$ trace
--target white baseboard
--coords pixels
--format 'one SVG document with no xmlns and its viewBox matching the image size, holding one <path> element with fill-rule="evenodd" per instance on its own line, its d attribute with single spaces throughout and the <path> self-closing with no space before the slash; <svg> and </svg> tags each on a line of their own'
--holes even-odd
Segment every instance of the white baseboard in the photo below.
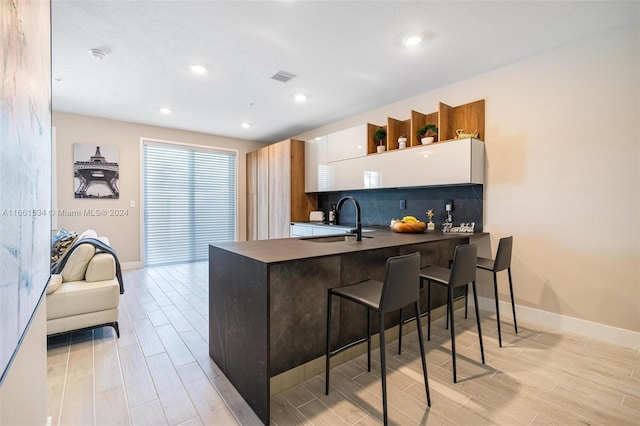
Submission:
<svg viewBox="0 0 640 426">
<path fill-rule="evenodd" d="M 516 311 L 517 319 L 541 325 L 545 327 L 556 329 L 600 340 L 606 342 L 630 348 L 636 350 L 640 350 L 640 333 L 590 321 L 541 310 L 533 308 L 516 305 Z M 494 299 L 483 297 L 478 297 L 479 309 L 495 313 L 495 303 Z M 504 302 L 500 301 L 500 313 L 502 318 L 507 318 L 512 319 L 512 311 L 510 302 Z M 470 305 L 470 309 L 473 309 L 473 298 L 469 296 L 468 301 Z"/>
<path fill-rule="evenodd" d="M 137 261 L 139 262 L 121 262 L 120 267 L 121 265 L 121 270 L 129 270 L 140 269 L 144 267 L 144 263 L 141 261 Z"/>
</svg>

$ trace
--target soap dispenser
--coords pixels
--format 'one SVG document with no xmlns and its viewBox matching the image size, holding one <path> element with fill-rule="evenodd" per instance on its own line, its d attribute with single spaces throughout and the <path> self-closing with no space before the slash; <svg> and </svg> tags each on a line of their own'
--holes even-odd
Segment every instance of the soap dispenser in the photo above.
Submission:
<svg viewBox="0 0 640 426">
<path fill-rule="evenodd" d="M 331 224 L 335 224 L 336 222 L 336 206 L 335 204 L 331 204 L 331 207 L 329 213 L 329 223 Z"/>
</svg>

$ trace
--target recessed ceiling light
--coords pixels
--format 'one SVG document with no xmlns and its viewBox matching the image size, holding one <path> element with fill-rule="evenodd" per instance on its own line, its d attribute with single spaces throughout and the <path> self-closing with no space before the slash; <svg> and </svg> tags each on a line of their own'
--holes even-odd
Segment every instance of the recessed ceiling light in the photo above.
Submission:
<svg viewBox="0 0 640 426">
<path fill-rule="evenodd" d="M 403 44 L 406 46 L 414 46 L 420 44 L 422 41 L 422 35 L 418 33 L 407 34 L 403 39 Z"/>
<path fill-rule="evenodd" d="M 159 109 L 161 113 L 166 115 L 171 114 L 172 110 L 168 108 L 164 107 Z"/>
<path fill-rule="evenodd" d="M 251 128 L 251 124 L 247 122 L 242 122 L 244 123 L 241 123 L 242 128 L 247 129 Z"/>
<path fill-rule="evenodd" d="M 190 67 L 193 73 L 201 75 L 207 73 L 208 69 L 208 66 L 204 64 L 191 64 Z"/>
<path fill-rule="evenodd" d="M 308 97 L 303 93 L 297 93 L 293 95 L 293 98 L 298 102 L 302 102 L 306 101 Z"/>
</svg>

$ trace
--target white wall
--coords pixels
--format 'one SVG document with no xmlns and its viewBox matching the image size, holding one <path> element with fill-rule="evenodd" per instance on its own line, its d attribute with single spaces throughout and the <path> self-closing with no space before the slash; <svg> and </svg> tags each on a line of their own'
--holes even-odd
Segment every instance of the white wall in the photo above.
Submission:
<svg viewBox="0 0 640 426">
<path fill-rule="evenodd" d="M 117 251 L 121 262 L 141 266 L 140 252 L 141 248 L 140 210 L 141 202 L 140 137 L 184 143 L 234 149 L 238 150 L 238 179 L 237 183 L 239 240 L 246 240 L 246 154 L 265 145 L 260 143 L 211 135 L 72 114 L 53 111 L 53 124 L 56 128 L 57 209 L 82 212 L 86 209 L 128 209 L 128 215 L 117 217 L 65 216 L 57 215 L 57 227 L 80 232 L 88 228 L 95 229 L 99 234 L 108 236 L 111 244 Z M 75 199 L 73 180 L 73 143 L 115 146 L 119 148 L 120 166 L 120 178 L 119 182 L 120 196 L 119 200 Z M 129 208 L 130 200 L 135 202 L 135 208 Z"/>
<path fill-rule="evenodd" d="M 408 120 L 411 108 L 425 113 L 436 112 L 438 101 L 454 106 L 486 98 L 486 135 L 485 230 L 490 232 L 494 252 L 500 237 L 514 235 L 513 274 L 517 303 L 524 306 L 633 331 L 640 332 L 640 149 L 640 41 L 639 27 L 631 26 L 606 33 L 418 96 L 295 136 L 304 140 L 366 122 L 385 125 L 387 116 Z M 507 293 L 500 292 L 502 300 L 507 300 Z M 505 291 L 506 277 L 500 284 Z M 486 287 L 482 294 L 491 294 Z"/>
<path fill-rule="evenodd" d="M 43 297 L 40 306 L 34 314 L 30 325 L 6 376 L 0 388 L 0 425 L 20 426 L 45 425 L 47 416 L 47 351 L 46 328 L 46 297 Z"/>
</svg>

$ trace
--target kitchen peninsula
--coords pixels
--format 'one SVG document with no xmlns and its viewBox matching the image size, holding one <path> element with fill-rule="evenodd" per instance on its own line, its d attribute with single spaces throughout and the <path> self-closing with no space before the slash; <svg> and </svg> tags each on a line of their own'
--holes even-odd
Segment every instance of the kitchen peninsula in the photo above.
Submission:
<svg viewBox="0 0 640 426">
<path fill-rule="evenodd" d="M 268 425 L 270 417 L 271 378 L 313 360 L 324 356 L 325 344 L 327 289 L 356 283 L 369 278 L 383 280 L 386 261 L 389 257 L 418 251 L 421 255 L 421 267 L 429 265 L 447 266 L 456 245 L 465 243 L 487 233 L 463 234 L 449 234 L 436 231 L 420 234 L 398 234 L 381 227 L 363 235 L 363 242 L 343 241 L 325 242 L 319 238 L 299 238 L 220 243 L 209 247 L 209 353 L 212 358 L 263 422 Z M 362 307 L 337 300 L 333 307 L 333 336 L 332 347 L 337 347 L 366 336 L 366 315 Z M 433 307 L 446 304 L 445 292 L 432 296 Z M 388 328 L 398 324 L 398 314 L 394 313 L 385 321 Z M 371 326 L 375 330 L 378 326 L 374 320 Z"/>
</svg>

